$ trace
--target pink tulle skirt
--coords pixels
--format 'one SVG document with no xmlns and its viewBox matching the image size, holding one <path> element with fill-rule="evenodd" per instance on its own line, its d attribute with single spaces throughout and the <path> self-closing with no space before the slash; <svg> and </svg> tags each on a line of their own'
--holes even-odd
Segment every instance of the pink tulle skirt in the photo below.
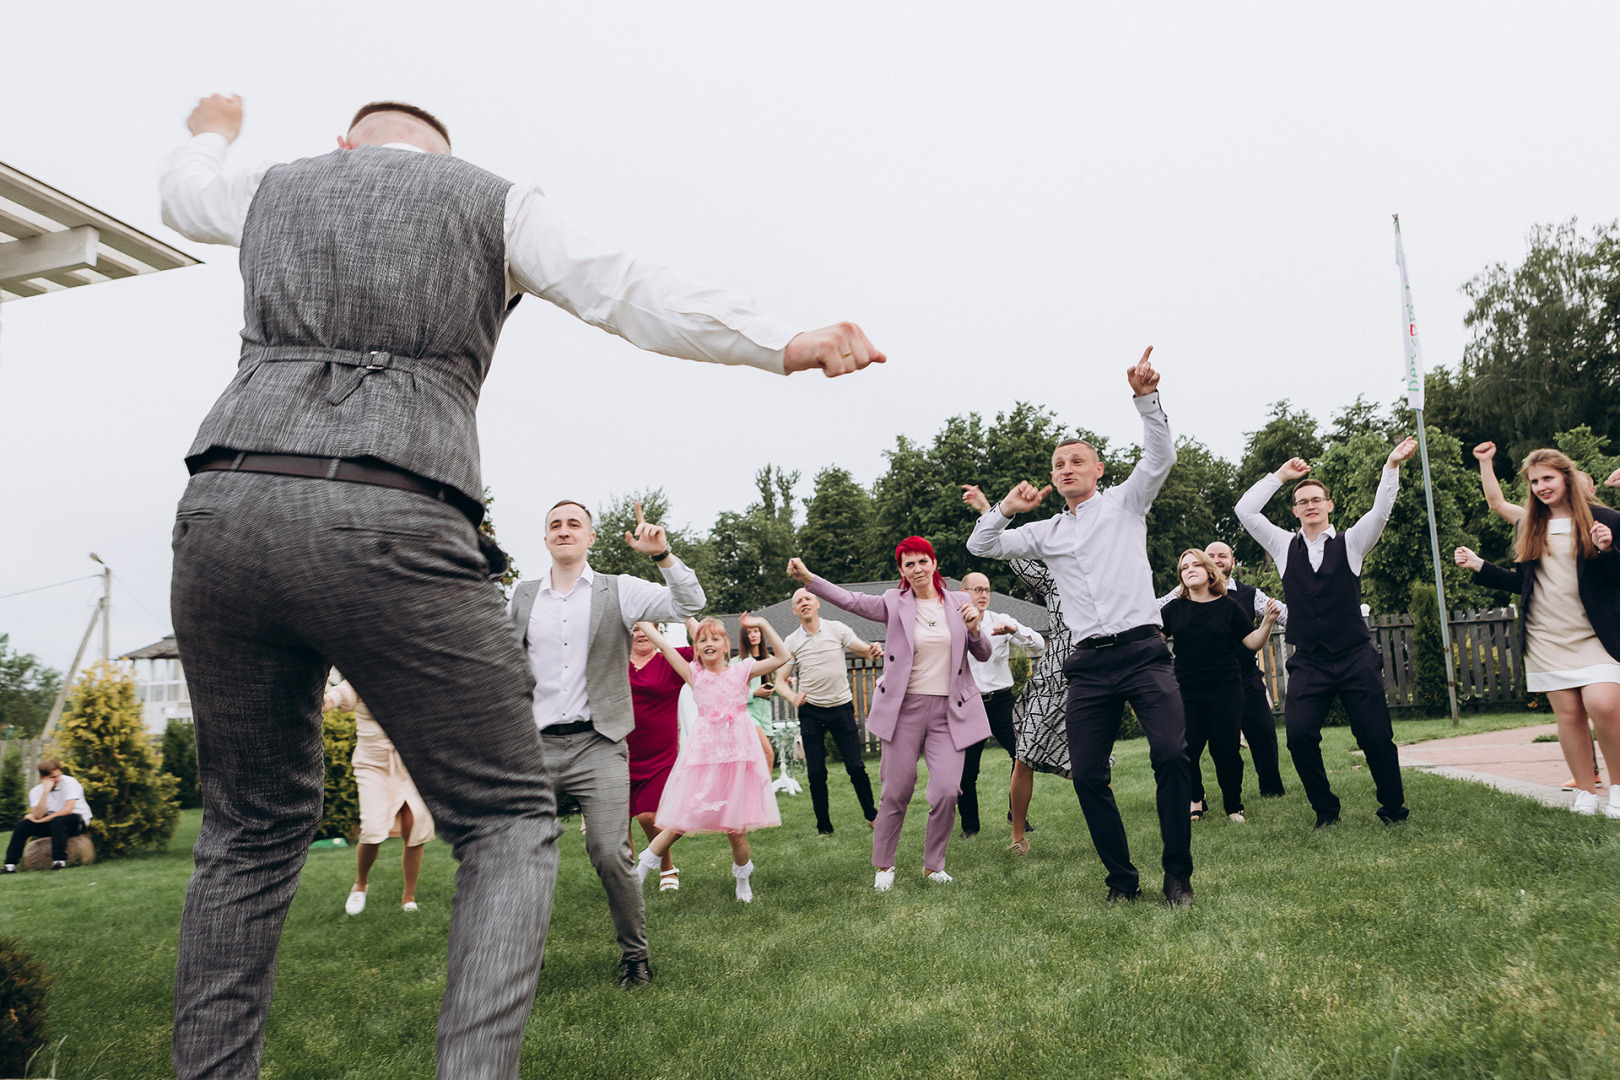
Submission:
<svg viewBox="0 0 1620 1080">
<path fill-rule="evenodd" d="M 669 776 L 655 818 L 656 827 L 687 833 L 735 833 L 782 824 L 774 792 L 769 787 L 771 779 L 761 750 L 755 742 L 756 757 L 751 759 L 689 764 L 679 757 Z"/>
</svg>

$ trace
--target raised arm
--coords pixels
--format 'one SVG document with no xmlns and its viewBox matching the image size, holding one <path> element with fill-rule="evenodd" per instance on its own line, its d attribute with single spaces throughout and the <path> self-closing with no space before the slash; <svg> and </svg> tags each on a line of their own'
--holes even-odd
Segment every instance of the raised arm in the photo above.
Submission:
<svg viewBox="0 0 1620 1080">
<path fill-rule="evenodd" d="M 653 558 L 665 580 L 663 587 L 629 575 L 619 575 L 620 609 L 627 630 L 638 621 L 681 621 L 702 611 L 706 601 L 704 592 L 694 572 L 671 552 L 664 526 L 645 521 L 640 503 L 635 503 L 637 522 L 634 531 L 625 533 L 626 543 L 638 552 Z"/>
<path fill-rule="evenodd" d="M 662 653 L 671 666 L 688 685 L 693 682 L 693 672 L 690 664 L 677 648 L 668 641 L 659 630 L 656 624 L 650 621 L 641 621 L 635 624 Z"/>
<path fill-rule="evenodd" d="M 1480 585 L 1496 590 L 1509 592 L 1516 595 L 1522 595 L 1524 579 L 1522 569 L 1507 569 L 1484 560 L 1469 548 L 1462 546 L 1455 549 L 1454 556 L 1456 564 L 1472 571 Z"/>
<path fill-rule="evenodd" d="M 670 270 L 601 243 L 569 223 L 539 188 L 514 189 L 508 205 L 507 256 L 512 286 L 553 303 L 586 323 L 617 335 L 646 350 L 697 361 L 750 366 L 780 374 L 817 368 L 830 377 L 855 371 L 887 359 L 855 324 L 846 322 L 803 333 L 766 315 L 753 301 L 727 291 L 708 287 Z"/>
<path fill-rule="evenodd" d="M 1236 515 L 1245 529 L 1267 552 L 1280 567 L 1285 563 L 1287 550 L 1294 534 L 1274 524 L 1263 513 L 1265 505 L 1286 481 L 1301 479 L 1310 472 L 1310 467 L 1303 459 L 1292 458 L 1277 470 L 1257 480 L 1239 500 L 1235 508 Z"/>
<path fill-rule="evenodd" d="M 228 146 L 238 135 L 242 121 L 242 102 L 238 96 L 214 95 L 201 99 L 186 121 L 193 138 L 172 155 L 159 182 L 162 219 L 167 226 L 196 242 L 239 246 L 247 211 L 265 171 L 262 167 L 248 172 L 231 174 L 224 171 L 224 161 Z"/>
<path fill-rule="evenodd" d="M 1476 446 L 1472 452 L 1478 463 L 1481 476 L 1481 483 L 1489 508 L 1499 516 L 1516 525 L 1526 512 L 1523 507 L 1508 501 L 1503 492 L 1492 464 L 1496 451 L 1495 443 L 1487 441 Z"/>
<path fill-rule="evenodd" d="M 1115 489 L 1113 497 L 1121 500 L 1136 513 L 1145 515 L 1177 459 L 1173 436 L 1157 390 L 1161 376 L 1151 367 L 1150 356 L 1153 349 L 1149 346 L 1137 364 L 1127 370 L 1127 377 L 1134 395 L 1134 403 L 1143 420 L 1144 428 L 1143 455 L 1129 477 Z"/>
<path fill-rule="evenodd" d="M 1273 627 L 1282 613 L 1282 605 L 1276 600 L 1267 600 L 1261 612 L 1261 624 L 1241 637 L 1242 644 L 1251 651 L 1257 651 L 1262 648 L 1270 636 Z M 1240 626 L 1245 626 L 1252 622 L 1252 617 L 1243 612 L 1243 620 Z"/>
<path fill-rule="evenodd" d="M 1345 532 L 1346 553 L 1352 569 L 1360 574 L 1362 561 L 1381 535 L 1393 508 L 1399 485 L 1399 467 L 1415 453 L 1417 446 L 1416 438 L 1408 437 L 1395 447 L 1388 456 L 1371 509 Z"/>
<path fill-rule="evenodd" d="M 782 638 L 768 621 L 745 612 L 739 619 L 739 625 L 744 632 L 750 627 L 758 626 L 773 655 L 762 659 L 755 660 L 751 674 L 757 676 L 767 675 L 789 664 L 791 660 Z"/>
<path fill-rule="evenodd" d="M 1253 616 L 1263 617 L 1268 605 L 1273 602 L 1273 598 L 1269 597 L 1264 591 L 1256 588 L 1255 593 Z M 1288 618 L 1288 605 L 1280 601 L 1275 601 L 1279 608 L 1276 618 L 1277 624 L 1286 627 Z"/>
<path fill-rule="evenodd" d="M 809 592 L 841 609 L 880 624 L 885 624 L 887 620 L 887 607 L 881 596 L 852 593 L 812 573 L 801 559 L 795 557 L 790 559 L 787 568 L 789 575 L 802 583 Z"/>
</svg>

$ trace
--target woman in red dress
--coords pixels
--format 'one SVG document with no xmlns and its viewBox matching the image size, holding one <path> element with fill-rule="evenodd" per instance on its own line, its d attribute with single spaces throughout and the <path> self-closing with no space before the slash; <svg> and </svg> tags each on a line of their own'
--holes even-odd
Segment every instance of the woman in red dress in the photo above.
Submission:
<svg viewBox="0 0 1620 1080">
<path fill-rule="evenodd" d="M 686 682 L 638 627 L 633 633 L 628 672 L 636 727 L 627 737 L 630 779 L 630 811 L 633 821 L 641 826 L 649 843 L 659 832 L 653 821 L 667 780 L 677 757 L 679 738 L 679 699 Z M 679 872 L 667 851 L 661 861 L 660 892 L 679 889 Z M 690 662 L 693 656 L 690 646 L 676 650 Z M 632 824 L 631 846 L 635 846 Z"/>
</svg>

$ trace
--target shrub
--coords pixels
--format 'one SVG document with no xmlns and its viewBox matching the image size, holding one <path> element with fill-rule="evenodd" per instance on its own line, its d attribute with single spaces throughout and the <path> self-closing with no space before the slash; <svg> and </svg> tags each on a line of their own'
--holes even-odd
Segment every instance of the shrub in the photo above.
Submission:
<svg viewBox="0 0 1620 1080">
<path fill-rule="evenodd" d="M 30 953 L 19 948 L 20 938 L 0 938 L 0 1076 L 26 1076 L 30 1058 L 44 1046 L 47 1020 L 46 997 L 52 981 L 42 964 Z"/>
<path fill-rule="evenodd" d="M 89 828 L 100 857 L 118 857 L 165 846 L 174 833 L 179 815 L 176 778 L 162 771 L 143 723 L 143 710 L 136 697 L 134 677 L 105 662 L 97 662 L 79 680 L 70 706 L 62 715 L 57 755 L 64 760 L 65 771 L 81 783 L 94 816 Z"/>
<path fill-rule="evenodd" d="M 14 740 L 0 746 L 4 754 L 4 761 L 0 765 L 0 827 L 8 828 L 27 813 L 27 795 L 29 786 L 24 775 L 23 760 L 23 743 Z"/>
<path fill-rule="evenodd" d="M 323 716 L 323 745 L 325 761 L 324 812 L 315 839 L 342 838 L 351 842 L 358 834 L 360 817 L 358 792 L 352 762 L 356 739 L 356 724 L 353 712 L 330 710 Z"/>
<path fill-rule="evenodd" d="M 1410 613 L 1414 623 L 1410 658 L 1413 678 L 1413 703 L 1427 716 L 1449 715 L 1449 695 L 1447 689 L 1442 629 L 1434 585 L 1419 581 L 1410 586 Z"/>
<path fill-rule="evenodd" d="M 179 806 L 183 809 L 200 808 L 202 801 L 194 724 L 188 720 L 172 718 L 168 721 L 161 743 L 162 770 L 176 778 Z"/>
</svg>

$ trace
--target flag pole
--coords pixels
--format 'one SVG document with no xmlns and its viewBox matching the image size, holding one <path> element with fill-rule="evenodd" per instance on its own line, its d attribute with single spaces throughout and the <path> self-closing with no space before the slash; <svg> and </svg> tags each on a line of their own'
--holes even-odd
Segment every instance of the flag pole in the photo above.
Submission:
<svg viewBox="0 0 1620 1080">
<path fill-rule="evenodd" d="M 1397 262 L 1400 271 L 1402 308 L 1405 318 L 1406 398 L 1415 415 L 1426 502 L 1446 676 L 1450 713 L 1453 726 L 1460 724 L 1449 623 L 1449 613 L 1445 595 L 1439 539 L 1426 440 L 1426 427 L 1424 419 L 1424 389 L 1420 347 L 1401 237 L 1398 213 L 1394 217 Z"/>
</svg>

